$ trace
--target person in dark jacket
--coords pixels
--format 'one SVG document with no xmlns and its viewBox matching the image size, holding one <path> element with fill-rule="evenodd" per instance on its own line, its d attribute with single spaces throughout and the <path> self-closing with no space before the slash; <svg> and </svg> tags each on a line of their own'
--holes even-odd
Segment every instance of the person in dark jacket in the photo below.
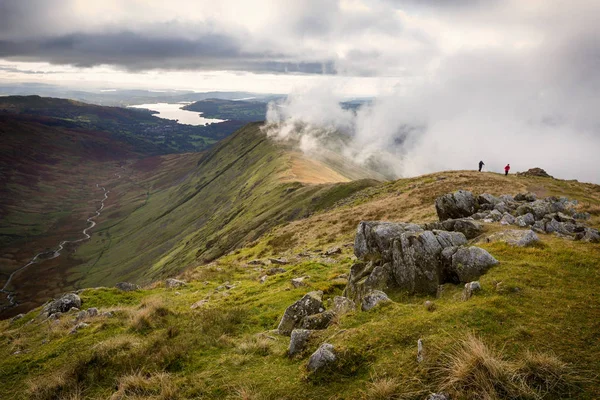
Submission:
<svg viewBox="0 0 600 400">
<path fill-rule="evenodd" d="M 504 169 L 505 171 L 505 176 L 507 176 L 509 172 L 510 168 L 510 164 L 507 164 Z"/>
<path fill-rule="evenodd" d="M 479 164 L 479 172 L 483 171 L 482 170 L 482 167 L 485 165 L 483 161 L 480 161 Z"/>
</svg>

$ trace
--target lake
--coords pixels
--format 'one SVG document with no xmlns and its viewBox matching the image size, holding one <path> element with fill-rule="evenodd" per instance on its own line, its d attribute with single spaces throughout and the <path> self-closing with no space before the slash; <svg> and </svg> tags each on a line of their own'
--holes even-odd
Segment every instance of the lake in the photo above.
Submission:
<svg viewBox="0 0 600 400">
<path fill-rule="evenodd" d="M 201 116 L 202 113 L 180 109 L 184 106 L 191 103 L 155 103 L 153 104 L 147 104 L 133 105 L 128 107 L 148 109 L 159 113 L 153 115 L 160 118 L 172 120 L 177 120 L 180 124 L 197 125 L 201 125 L 203 126 L 208 124 L 224 122 L 226 120 L 205 118 Z"/>
</svg>

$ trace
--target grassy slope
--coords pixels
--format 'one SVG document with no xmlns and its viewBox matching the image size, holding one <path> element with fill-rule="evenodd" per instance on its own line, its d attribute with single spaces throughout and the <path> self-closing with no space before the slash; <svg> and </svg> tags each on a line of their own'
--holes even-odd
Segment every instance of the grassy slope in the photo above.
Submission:
<svg viewBox="0 0 600 400">
<path fill-rule="evenodd" d="M 580 376 L 566 392 L 551 392 L 546 398 L 599 398 L 600 304 L 596 285 L 600 278 L 600 245 L 566 241 L 550 235 L 542 235 L 542 246 L 520 250 L 498 243 L 482 245 L 501 262 L 480 279 L 484 291 L 466 303 L 460 300 L 461 287 L 447 284 L 440 299 L 433 299 L 438 309 L 428 313 L 421 304 L 429 298 L 392 293 L 395 303 L 366 312 L 351 314 L 312 337 L 308 354 L 324 341 L 335 344 L 340 360 L 335 368 L 324 375 L 312 376 L 305 372 L 307 354 L 291 360 L 284 355 L 289 339 L 267 332 L 275 327 L 285 308 L 309 290 L 322 289 L 327 299 L 341 293 L 345 282 L 337 276 L 348 271 L 353 259 L 350 246 L 331 259 L 317 252 L 335 244 L 351 243 L 357 222 L 364 219 L 383 219 L 395 221 L 425 221 L 434 219 L 433 199 L 438 195 L 461 188 L 497 194 L 534 190 L 540 195 L 565 195 L 580 200 L 582 209 L 593 213 L 592 225 L 600 225 L 600 190 L 599 186 L 536 178 L 520 178 L 468 172 L 450 172 L 402 180 L 363 190 L 309 218 L 283 225 L 250 245 L 212 263 L 188 271 L 182 276 L 190 282 L 186 288 L 168 291 L 159 283 L 135 293 L 120 293 L 114 289 L 91 289 L 83 292 L 84 308 L 114 309 L 117 317 L 88 319 L 90 326 L 73 335 L 67 334 L 73 324 L 67 315 L 57 323 L 33 321 L 35 311 L 16 323 L 5 321 L 0 324 L 0 396 L 11 398 L 66 398 L 123 398 L 243 398 L 247 399 L 360 398 L 421 398 L 440 387 L 435 372 L 448 348 L 467 334 L 473 332 L 511 361 L 523 360 L 527 350 L 555 354 Z M 258 282 L 260 267 L 247 264 L 250 259 L 269 256 L 288 256 L 292 261 L 284 274 L 269 277 L 263 285 Z M 416 341 L 421 337 L 426 345 L 426 363 L 416 363 Z M 309 274 L 309 287 L 291 288 L 289 278 Z M 192 303 L 207 298 L 208 304 L 198 309 L 189 309 Z M 218 290 L 225 280 L 236 286 L 229 290 Z M 487 230 L 497 230 L 500 226 L 489 224 Z M 494 289 L 499 280 L 503 289 Z"/>
</svg>

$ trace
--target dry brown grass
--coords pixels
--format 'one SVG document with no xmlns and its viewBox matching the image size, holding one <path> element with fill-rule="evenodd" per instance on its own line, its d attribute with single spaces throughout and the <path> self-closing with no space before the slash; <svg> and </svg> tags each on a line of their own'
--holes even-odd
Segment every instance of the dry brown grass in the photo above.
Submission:
<svg viewBox="0 0 600 400">
<path fill-rule="evenodd" d="M 369 385 L 366 391 L 362 397 L 366 400 L 378 400 L 399 399 L 399 394 L 400 384 L 397 379 L 389 377 L 374 379 Z"/>
<path fill-rule="evenodd" d="M 161 297 L 150 297 L 145 299 L 137 309 L 131 311 L 130 318 L 130 327 L 134 330 L 139 332 L 148 330 L 153 328 L 155 321 L 170 314 L 170 311 Z"/>
<path fill-rule="evenodd" d="M 261 400 L 265 398 L 256 388 L 252 386 L 243 385 L 235 387 L 231 390 L 232 394 L 228 398 L 232 399 L 247 400 Z"/>
<path fill-rule="evenodd" d="M 118 390 L 111 396 L 110 400 L 139 399 L 174 400 L 178 398 L 177 387 L 171 375 L 163 372 L 150 374 L 145 374 L 137 372 L 132 374 L 123 376 L 118 380 Z"/>
<path fill-rule="evenodd" d="M 526 352 L 523 358 L 514 362 L 505 359 L 501 352 L 488 347 L 482 340 L 473 335 L 469 335 L 464 339 L 459 341 L 444 357 L 443 365 L 437 371 L 441 379 L 440 384 L 441 388 L 460 398 L 491 400 L 520 398 L 541 399 L 548 395 L 561 397 L 573 387 L 572 383 L 576 378 L 571 368 L 566 364 L 553 355 L 538 353 Z"/>
<path fill-rule="evenodd" d="M 273 339 L 268 338 L 262 335 L 254 336 L 242 341 L 238 344 L 236 350 L 241 354 L 253 354 L 263 356 L 267 356 L 273 352 Z"/>
</svg>

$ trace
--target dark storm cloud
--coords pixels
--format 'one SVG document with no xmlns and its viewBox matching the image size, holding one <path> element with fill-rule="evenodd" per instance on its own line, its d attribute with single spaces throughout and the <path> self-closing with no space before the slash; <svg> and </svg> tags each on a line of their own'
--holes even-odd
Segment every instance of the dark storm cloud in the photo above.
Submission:
<svg viewBox="0 0 600 400">
<path fill-rule="evenodd" d="M 114 33 L 93 34 L 77 33 L 44 39 L 15 41 L 5 40 L 0 42 L 0 58 L 30 61 L 46 61 L 56 64 L 68 64 L 80 67 L 89 67 L 106 64 L 120 66 L 133 71 L 160 68 L 164 69 L 183 70 L 193 69 L 206 70 L 224 69 L 229 70 L 243 70 L 261 72 L 328 74 L 335 73 L 333 60 L 326 60 L 322 62 L 297 60 L 290 56 L 281 53 L 253 52 L 244 51 L 237 38 L 219 34 L 208 34 L 194 40 L 168 37 L 153 37 L 129 31 Z"/>
</svg>

